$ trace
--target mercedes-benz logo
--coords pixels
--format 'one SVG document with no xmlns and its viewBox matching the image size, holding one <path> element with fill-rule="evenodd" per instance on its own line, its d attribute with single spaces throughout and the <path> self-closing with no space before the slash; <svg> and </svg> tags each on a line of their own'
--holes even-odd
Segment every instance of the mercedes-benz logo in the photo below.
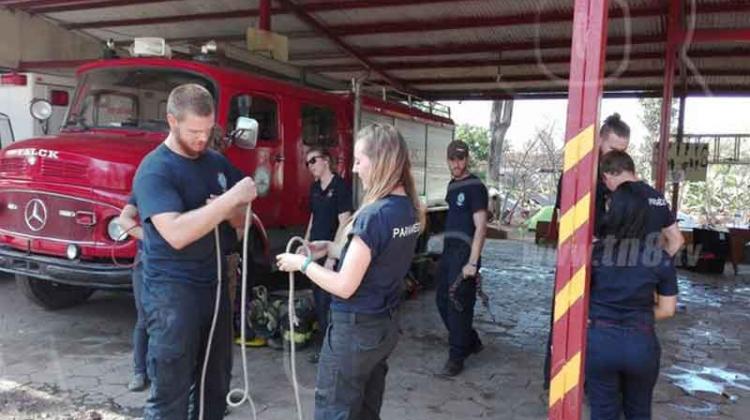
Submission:
<svg viewBox="0 0 750 420">
<path fill-rule="evenodd" d="M 36 198 L 29 201 L 26 206 L 24 214 L 26 225 L 33 231 L 40 231 L 46 225 L 47 217 L 47 210 L 43 201 Z"/>
</svg>

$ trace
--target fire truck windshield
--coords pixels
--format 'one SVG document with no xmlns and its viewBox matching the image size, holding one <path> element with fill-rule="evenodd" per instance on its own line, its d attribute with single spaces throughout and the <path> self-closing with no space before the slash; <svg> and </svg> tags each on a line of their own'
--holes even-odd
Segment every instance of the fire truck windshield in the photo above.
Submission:
<svg viewBox="0 0 750 420">
<path fill-rule="evenodd" d="M 216 99 L 216 90 L 214 85 L 209 79 L 193 73 L 168 69 L 140 68 L 107 68 L 94 70 L 85 74 L 79 83 L 64 128 L 72 130 L 78 129 L 103 128 L 133 129 L 151 131 L 168 131 L 169 127 L 166 120 L 166 105 L 169 94 L 174 87 L 187 83 L 195 83 L 206 87 Z"/>
</svg>

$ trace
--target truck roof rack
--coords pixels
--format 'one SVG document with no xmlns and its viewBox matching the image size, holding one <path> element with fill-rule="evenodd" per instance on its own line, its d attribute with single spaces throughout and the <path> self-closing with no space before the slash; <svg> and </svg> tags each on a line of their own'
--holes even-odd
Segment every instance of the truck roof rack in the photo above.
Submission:
<svg viewBox="0 0 750 420">
<path fill-rule="evenodd" d="M 380 96 L 385 101 L 391 101 L 403 104 L 413 109 L 433 115 L 447 118 L 451 118 L 451 111 L 449 106 L 435 101 L 428 100 L 407 92 L 403 92 L 392 87 L 378 84 L 370 84 L 362 87 L 374 96 Z"/>
</svg>

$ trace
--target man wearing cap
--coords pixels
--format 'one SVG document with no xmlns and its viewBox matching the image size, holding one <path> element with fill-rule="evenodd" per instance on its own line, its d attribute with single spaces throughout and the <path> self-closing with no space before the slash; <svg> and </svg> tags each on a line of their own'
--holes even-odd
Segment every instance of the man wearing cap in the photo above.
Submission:
<svg viewBox="0 0 750 420">
<path fill-rule="evenodd" d="M 445 237 L 436 297 L 438 310 L 449 333 L 449 357 L 440 374 L 446 376 L 457 376 L 463 369 L 464 361 L 469 355 L 477 353 L 483 349 L 482 343 L 473 327 L 474 306 L 477 292 L 475 278 L 479 270 L 487 226 L 488 191 L 482 181 L 468 171 L 469 149 L 464 141 L 456 140 L 449 144 L 447 151 L 447 158 L 452 177 L 447 188 L 446 201 L 449 207 L 445 228 Z"/>
</svg>

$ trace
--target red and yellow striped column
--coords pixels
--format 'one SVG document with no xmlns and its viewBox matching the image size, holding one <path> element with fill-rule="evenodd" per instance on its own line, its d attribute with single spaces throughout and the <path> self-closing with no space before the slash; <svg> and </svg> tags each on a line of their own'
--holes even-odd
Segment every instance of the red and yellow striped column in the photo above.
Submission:
<svg viewBox="0 0 750 420">
<path fill-rule="evenodd" d="M 549 419 L 560 420 L 580 420 L 583 391 L 583 374 L 588 307 L 588 289 L 593 222 L 592 218 L 596 184 L 598 153 L 596 138 L 602 89 L 607 32 L 608 0 L 575 0 L 573 36 L 564 158 L 555 288 L 554 322 L 553 327 L 551 377 L 549 400 Z"/>
</svg>

